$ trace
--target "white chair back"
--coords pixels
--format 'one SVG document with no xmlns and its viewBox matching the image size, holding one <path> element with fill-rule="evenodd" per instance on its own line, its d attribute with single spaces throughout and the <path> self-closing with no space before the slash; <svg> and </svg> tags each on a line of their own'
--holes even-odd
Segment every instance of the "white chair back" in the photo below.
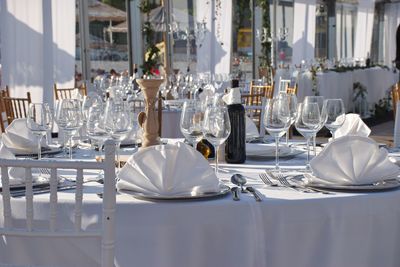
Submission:
<svg viewBox="0 0 400 267">
<path fill-rule="evenodd" d="M 108 267 L 114 266 L 115 228 L 115 211 L 116 201 L 115 178 L 115 145 L 113 141 L 109 140 L 105 142 L 105 160 L 101 162 L 89 162 L 61 160 L 54 161 L 50 159 L 34 160 L 20 160 L 0 159 L 2 190 L 2 207 L 3 212 L 0 216 L 0 224 L 3 223 L 0 227 L 0 236 L 5 237 L 20 236 L 28 238 L 31 237 L 49 237 L 64 238 L 101 237 L 101 267 Z M 82 224 L 83 188 L 83 170 L 94 170 L 104 170 L 104 188 L 102 200 L 102 223 L 100 229 L 92 230 L 83 229 Z M 58 169 L 76 170 L 76 184 L 74 214 L 74 228 L 66 229 L 56 224 L 57 220 L 57 213 L 58 199 L 57 194 L 58 182 L 57 175 Z M 50 195 L 49 199 L 50 205 L 49 220 L 47 229 L 34 229 L 34 222 L 32 170 L 33 168 L 46 169 L 50 169 Z M 26 223 L 23 228 L 14 225 L 12 217 L 13 212 L 11 202 L 12 202 L 8 171 L 9 167 L 19 167 L 25 169 L 26 187 L 25 195 L 26 201 Z"/>
</svg>

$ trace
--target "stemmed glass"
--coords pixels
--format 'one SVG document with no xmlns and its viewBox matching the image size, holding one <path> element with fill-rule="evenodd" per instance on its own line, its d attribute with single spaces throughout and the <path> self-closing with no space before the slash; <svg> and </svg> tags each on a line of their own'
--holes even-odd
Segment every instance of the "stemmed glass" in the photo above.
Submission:
<svg viewBox="0 0 400 267">
<path fill-rule="evenodd" d="M 60 106 L 56 115 L 58 126 L 63 130 L 65 134 L 69 139 L 69 158 L 72 159 L 72 155 L 73 137 L 81 127 L 83 123 L 82 115 L 81 102 L 77 99 L 63 99 L 60 104 Z"/>
<path fill-rule="evenodd" d="M 288 94 L 280 92 L 279 97 L 282 97 L 287 98 L 288 105 L 289 107 L 290 119 L 290 123 L 285 135 L 286 135 L 286 144 L 288 147 L 289 139 L 289 134 L 290 126 L 295 122 L 297 115 L 297 111 L 298 111 L 297 107 L 298 105 L 297 96 L 293 94 Z"/>
<path fill-rule="evenodd" d="M 324 101 L 323 108 L 323 116 L 326 116 L 325 126 L 330 130 L 333 140 L 334 138 L 334 134 L 336 130 L 342 126 L 346 118 L 345 113 L 344 103 L 343 103 L 342 99 L 328 99 Z"/>
<path fill-rule="evenodd" d="M 127 137 L 130 132 L 132 128 L 132 123 L 128 108 L 126 103 L 120 99 L 109 99 L 107 102 L 104 115 L 105 129 L 110 136 L 116 143 L 116 150 L 118 166 L 118 171 L 120 168 L 120 157 L 119 152 L 121 141 Z"/>
<path fill-rule="evenodd" d="M 180 124 L 180 129 L 182 133 L 196 150 L 197 143 L 202 139 L 203 134 L 202 130 L 203 118 L 203 114 L 201 110 L 201 105 L 199 101 L 190 100 L 185 102 L 181 113 Z"/>
<path fill-rule="evenodd" d="M 306 96 L 303 103 L 307 104 L 308 103 L 317 103 L 319 108 L 320 114 L 321 115 L 320 118 L 321 118 L 320 123 L 318 128 L 313 135 L 313 144 L 312 142 L 313 148 L 313 153 L 315 157 L 316 155 L 316 136 L 319 131 L 324 127 L 326 121 L 326 117 L 324 113 L 322 112 L 324 100 L 324 97 L 322 96 Z"/>
<path fill-rule="evenodd" d="M 101 97 L 97 94 L 93 92 L 92 92 L 85 96 L 83 101 L 82 104 L 82 114 L 83 124 L 82 131 L 81 131 L 83 136 L 81 137 L 86 137 L 87 131 L 86 127 L 86 123 L 88 118 L 90 108 L 95 105 L 100 105 L 100 107 L 103 103 Z"/>
<path fill-rule="evenodd" d="M 265 128 L 269 134 L 275 138 L 276 147 L 275 156 L 275 170 L 280 171 L 279 164 L 279 139 L 285 134 L 288 129 L 290 125 L 291 117 L 289 107 L 288 98 L 282 97 L 272 99 L 268 99 L 266 104 L 264 116 L 264 124 Z"/>
<path fill-rule="evenodd" d="M 103 105 L 93 105 L 89 110 L 88 112 L 86 124 L 87 134 L 90 140 L 91 140 L 92 147 L 94 150 L 94 143 L 98 143 L 97 144 L 99 148 L 99 151 L 101 151 L 104 141 L 108 138 L 108 134 L 105 129 L 104 118 L 104 110 L 102 106 Z"/>
<path fill-rule="evenodd" d="M 42 103 L 30 103 L 29 107 L 27 119 L 27 127 L 31 130 L 33 134 L 37 136 L 38 146 L 37 145 L 38 153 L 38 160 L 42 159 L 41 158 L 41 143 L 42 139 L 46 134 L 47 131 L 51 128 L 52 122 L 52 114 L 49 105 L 46 103 L 40 104 Z"/>
<path fill-rule="evenodd" d="M 321 118 L 320 117 L 320 112 L 319 108 L 318 103 L 306 102 L 298 105 L 298 109 L 297 116 L 295 122 L 295 128 L 302 136 L 306 138 L 307 144 L 307 154 L 306 169 L 309 170 L 310 144 L 310 140 L 312 136 L 314 136 L 320 125 Z"/>
<path fill-rule="evenodd" d="M 214 146 L 215 155 L 215 173 L 218 177 L 218 158 L 219 146 L 224 143 L 229 136 L 231 131 L 231 128 L 229 116 L 227 108 L 224 106 L 211 106 L 206 109 L 204 117 L 203 126 L 203 134 L 206 139 Z"/>
</svg>

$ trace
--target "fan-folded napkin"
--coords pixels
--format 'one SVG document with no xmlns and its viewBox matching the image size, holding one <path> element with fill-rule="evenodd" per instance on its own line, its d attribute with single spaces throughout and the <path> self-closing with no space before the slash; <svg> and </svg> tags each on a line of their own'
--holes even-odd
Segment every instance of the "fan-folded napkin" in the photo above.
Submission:
<svg viewBox="0 0 400 267">
<path fill-rule="evenodd" d="M 219 192 L 219 182 L 213 170 L 203 156 L 191 147 L 181 142 L 174 145 L 161 145 L 144 148 L 130 157 L 118 175 L 119 180 L 117 184 L 118 189 L 130 190 L 142 193 L 158 194 L 165 196 L 171 196 L 190 193 Z"/>
<path fill-rule="evenodd" d="M 26 119 L 15 119 L 5 130 L 2 136 L 2 140 L 5 146 L 10 149 L 12 153 L 16 154 L 21 153 L 37 153 L 37 147 L 38 137 L 31 132 L 28 128 L 26 123 Z M 47 147 L 45 138 L 43 138 L 41 143 L 42 147 Z"/>
<path fill-rule="evenodd" d="M 337 138 L 348 135 L 359 136 L 368 137 L 371 132 L 370 128 L 365 124 L 358 114 L 354 114 L 350 113 L 352 114 L 347 114 L 345 115 L 346 117 L 344 122 L 342 126 L 336 130 L 334 134 L 334 138 Z"/>
<path fill-rule="evenodd" d="M 247 116 L 244 117 L 246 117 L 245 121 L 246 131 L 246 139 L 248 139 L 260 137 L 260 135 L 258 131 L 257 127 L 253 120 Z"/>
<path fill-rule="evenodd" d="M 353 185 L 370 184 L 396 176 L 399 172 L 400 168 L 389 160 L 387 150 L 383 148 L 379 148 L 378 144 L 370 138 L 358 136 L 346 136 L 336 139 L 329 143 L 321 153 L 311 160 L 310 164 L 314 177 L 310 178 L 312 183 L 320 183 L 340 185 Z"/>
<path fill-rule="evenodd" d="M 24 168 L 10 167 L 8 169 L 9 181 L 10 185 L 16 184 L 20 184 L 25 182 L 25 170 Z M 7 159 L 16 159 L 14 154 L 1 142 L 0 147 L 0 158 Z M 1 185 L 1 178 L 0 180 L 0 187 Z M 1 171 L 0 173 L 0 179 L 1 177 Z"/>
</svg>

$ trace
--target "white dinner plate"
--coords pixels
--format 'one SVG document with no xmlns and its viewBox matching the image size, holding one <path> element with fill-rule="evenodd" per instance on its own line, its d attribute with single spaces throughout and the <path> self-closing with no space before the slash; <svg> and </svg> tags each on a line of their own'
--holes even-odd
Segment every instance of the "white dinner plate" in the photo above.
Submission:
<svg viewBox="0 0 400 267">
<path fill-rule="evenodd" d="M 172 195 L 170 196 L 162 195 L 155 193 L 146 193 L 123 189 L 119 190 L 120 193 L 130 195 L 141 199 L 156 200 L 196 200 L 214 198 L 223 196 L 230 192 L 230 188 L 226 185 L 220 184 L 219 187 L 219 191 L 215 192 L 206 192 L 193 194 L 192 192 L 183 193 L 178 195 Z"/>
<path fill-rule="evenodd" d="M 264 144 L 257 144 L 247 143 L 246 146 L 246 156 L 250 158 L 255 158 L 264 159 L 275 158 L 275 145 L 274 143 Z M 304 153 L 304 150 L 301 150 L 296 148 L 284 146 L 279 146 L 279 157 L 283 158 L 287 157 L 291 157 Z"/>
</svg>

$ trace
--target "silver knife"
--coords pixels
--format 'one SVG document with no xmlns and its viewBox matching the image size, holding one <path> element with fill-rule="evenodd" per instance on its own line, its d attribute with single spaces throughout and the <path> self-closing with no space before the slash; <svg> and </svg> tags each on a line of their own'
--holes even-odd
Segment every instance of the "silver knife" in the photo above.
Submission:
<svg viewBox="0 0 400 267">
<path fill-rule="evenodd" d="M 263 201 L 262 200 L 262 199 L 259 194 L 254 188 L 249 186 L 250 187 L 246 187 L 246 190 L 253 194 L 254 197 L 257 202 Z"/>
</svg>

